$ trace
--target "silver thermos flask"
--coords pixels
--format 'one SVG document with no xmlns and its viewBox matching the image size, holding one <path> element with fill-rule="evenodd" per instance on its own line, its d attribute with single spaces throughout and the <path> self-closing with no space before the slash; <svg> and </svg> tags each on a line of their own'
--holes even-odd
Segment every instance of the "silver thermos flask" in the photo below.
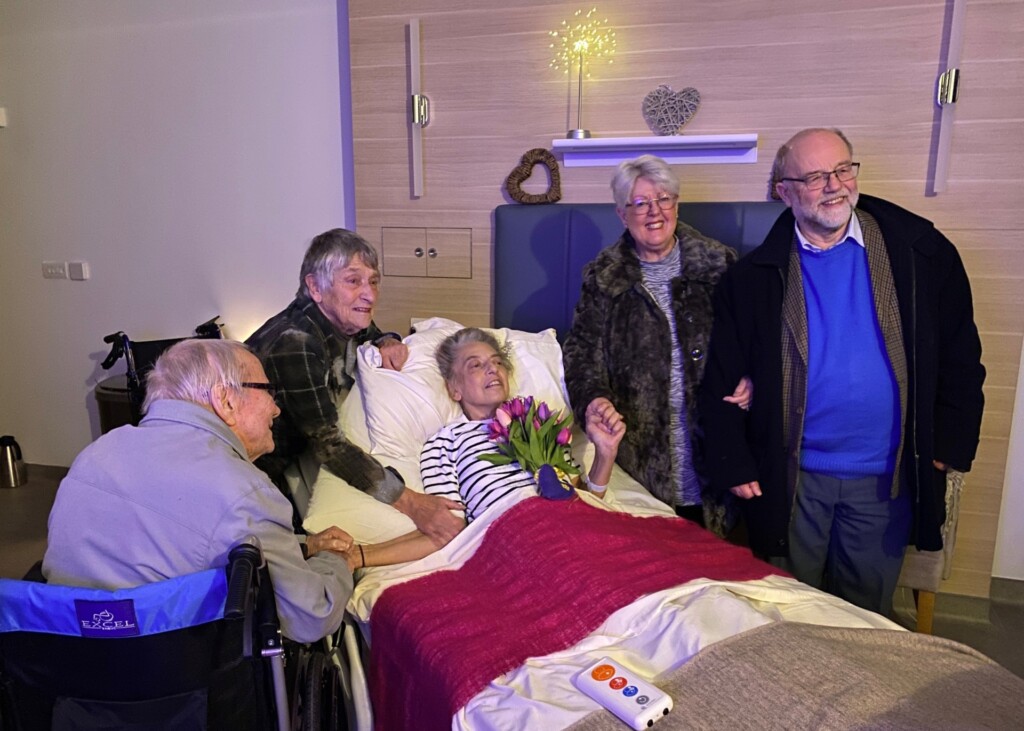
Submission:
<svg viewBox="0 0 1024 731">
<path fill-rule="evenodd" d="M 15 488 L 27 482 L 27 468 L 23 460 L 21 449 L 12 435 L 5 435 L 0 438 L 0 488 Z"/>
</svg>

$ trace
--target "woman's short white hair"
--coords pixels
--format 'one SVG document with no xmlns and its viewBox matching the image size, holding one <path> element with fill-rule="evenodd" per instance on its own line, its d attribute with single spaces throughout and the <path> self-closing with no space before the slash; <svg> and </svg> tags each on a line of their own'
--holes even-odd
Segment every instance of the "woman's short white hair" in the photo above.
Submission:
<svg viewBox="0 0 1024 731">
<path fill-rule="evenodd" d="M 300 270 L 300 282 L 296 297 L 310 296 L 306 280 L 307 275 L 313 275 L 319 289 L 326 290 L 331 287 L 335 270 L 347 267 L 351 260 L 358 257 L 362 263 L 378 274 L 380 273 L 377 251 L 362 236 L 349 230 L 337 228 L 324 232 L 313 239 L 306 251 Z"/>
<path fill-rule="evenodd" d="M 653 155 L 645 154 L 634 159 L 620 163 L 611 181 L 611 189 L 616 207 L 623 208 L 629 203 L 633 188 L 637 180 L 641 178 L 649 181 L 657 187 L 672 195 L 678 196 L 680 191 L 680 181 L 670 166 L 662 159 Z"/>
<path fill-rule="evenodd" d="M 146 379 L 146 395 L 143 406 L 143 412 L 147 411 L 151 403 L 161 399 L 180 400 L 204 405 L 209 403 L 211 392 L 216 385 L 223 385 L 236 390 L 241 389 L 241 383 L 251 377 L 242 354 L 252 354 L 248 347 L 238 341 L 194 338 L 181 341 L 168 348 L 157 360 Z"/>
</svg>

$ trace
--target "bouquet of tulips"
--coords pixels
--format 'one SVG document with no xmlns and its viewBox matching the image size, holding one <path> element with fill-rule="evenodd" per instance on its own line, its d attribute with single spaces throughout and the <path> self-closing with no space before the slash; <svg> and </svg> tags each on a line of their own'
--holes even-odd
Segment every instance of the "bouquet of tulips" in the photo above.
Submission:
<svg viewBox="0 0 1024 731">
<path fill-rule="evenodd" d="M 572 414 L 554 413 L 545 402 L 536 401 L 531 397 L 516 397 L 500 405 L 489 427 L 489 438 L 497 444 L 498 454 L 483 454 L 479 458 L 496 465 L 506 465 L 516 461 L 522 469 L 536 476 L 540 495 L 554 499 L 564 499 L 572 496 L 571 477 L 579 475 L 581 470 L 569 459 L 567 448 L 571 441 Z"/>
</svg>

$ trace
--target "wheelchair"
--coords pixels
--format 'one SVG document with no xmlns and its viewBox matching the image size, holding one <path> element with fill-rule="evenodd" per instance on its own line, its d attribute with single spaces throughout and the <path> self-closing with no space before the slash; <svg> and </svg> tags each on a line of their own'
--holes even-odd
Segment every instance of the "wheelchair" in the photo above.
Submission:
<svg viewBox="0 0 1024 731">
<path fill-rule="evenodd" d="M 228 729 L 330 731 L 345 727 L 345 711 L 340 705 L 339 664 L 327 640 L 308 646 L 282 640 L 273 591 L 258 543 L 253 537 L 231 549 L 228 566 L 129 589 L 112 591 L 51 585 L 33 581 L 0 579 L 0 728 L 4 731 L 123 729 Z"/>
<path fill-rule="evenodd" d="M 188 338 L 178 338 L 144 341 L 132 341 L 122 330 L 103 337 L 104 342 L 111 345 L 111 350 L 100 365 L 105 370 L 109 370 L 120 358 L 125 357 L 127 388 L 132 425 L 137 426 L 142 418 L 142 407 L 145 397 L 145 377 L 160 355 L 172 345 Z M 216 316 L 195 327 L 193 338 L 222 339 L 222 325 L 217 322 L 220 316 Z"/>
</svg>

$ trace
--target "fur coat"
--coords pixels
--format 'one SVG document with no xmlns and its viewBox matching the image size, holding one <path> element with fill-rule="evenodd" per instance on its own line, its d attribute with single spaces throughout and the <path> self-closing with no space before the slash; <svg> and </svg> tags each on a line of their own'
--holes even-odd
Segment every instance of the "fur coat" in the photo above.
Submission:
<svg viewBox="0 0 1024 731">
<path fill-rule="evenodd" d="M 578 423 L 585 423 L 584 413 L 591 400 L 607 397 L 624 417 L 627 430 L 619 449 L 616 463 L 657 497 L 673 507 L 676 503 L 670 447 L 670 414 L 665 407 L 669 397 L 672 347 L 682 348 L 685 400 L 695 466 L 701 474 L 696 426 L 696 394 L 703 373 L 712 320 L 712 294 L 718 279 L 737 258 L 736 251 L 680 222 L 676 229 L 683 271 L 672 281 L 673 308 L 679 342 L 671 342 L 668 321 L 644 284 L 633 238 L 628 231 L 614 244 L 601 251 L 584 269 L 581 295 L 575 310 L 573 324 L 563 347 L 567 389 Z"/>
</svg>

